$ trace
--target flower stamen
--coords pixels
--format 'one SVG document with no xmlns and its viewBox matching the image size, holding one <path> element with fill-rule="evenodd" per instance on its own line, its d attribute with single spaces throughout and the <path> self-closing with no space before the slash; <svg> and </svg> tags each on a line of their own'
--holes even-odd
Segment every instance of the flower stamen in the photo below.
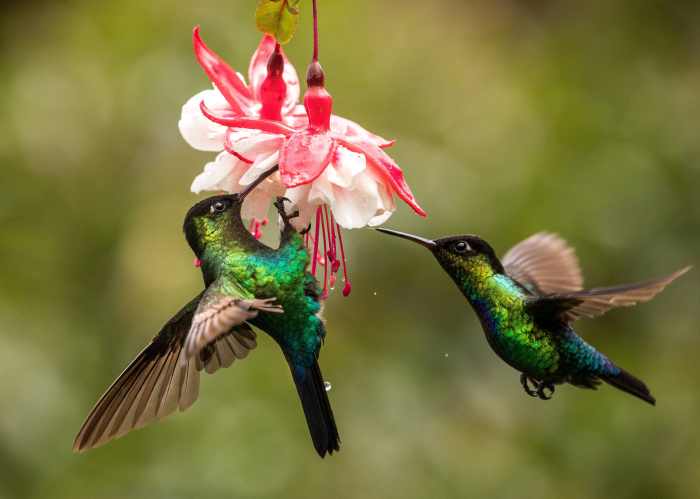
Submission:
<svg viewBox="0 0 700 499">
<path fill-rule="evenodd" d="M 251 221 L 249 228 L 249 232 L 253 235 L 254 238 L 259 240 L 262 236 L 262 232 L 261 228 L 268 224 L 268 220 L 266 219 L 259 220 L 254 217 Z"/>
<path fill-rule="evenodd" d="M 313 239 L 314 249 L 313 249 L 311 274 L 316 278 L 316 273 L 318 260 L 319 246 L 319 240 L 320 218 L 320 209 L 316 212 L 315 235 Z"/>
<path fill-rule="evenodd" d="M 324 261 L 320 263 L 324 266 L 323 288 L 321 298 L 324 300 L 328 298 L 328 259 L 324 258 L 327 253 L 328 244 L 327 239 L 327 229 L 325 219 L 322 214 L 322 207 L 318 206 L 317 212 L 321 215 L 321 228 L 323 235 L 323 246 Z"/>
<path fill-rule="evenodd" d="M 345 284 L 342 292 L 343 296 L 347 297 L 351 292 L 352 287 L 348 275 L 347 268 L 347 264 L 344 247 L 341 230 L 340 226 L 336 223 L 338 234 L 338 239 L 340 247 L 343 270 L 343 277 Z"/>
</svg>

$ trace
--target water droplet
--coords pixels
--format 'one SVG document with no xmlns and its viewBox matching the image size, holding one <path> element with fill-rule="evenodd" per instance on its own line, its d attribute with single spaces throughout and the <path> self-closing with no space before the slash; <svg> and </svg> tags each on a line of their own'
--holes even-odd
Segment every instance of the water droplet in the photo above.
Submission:
<svg viewBox="0 0 700 499">
<path fill-rule="evenodd" d="M 375 290 L 373 293 L 374 296 L 377 296 L 377 292 Z"/>
<path fill-rule="evenodd" d="M 326 392 L 327 392 L 331 391 L 332 387 L 331 383 L 328 381 L 324 381 L 324 387 Z"/>
<path fill-rule="evenodd" d="M 444 356 L 446 358 L 450 357 L 449 356 L 449 353 L 445 353 Z"/>
</svg>

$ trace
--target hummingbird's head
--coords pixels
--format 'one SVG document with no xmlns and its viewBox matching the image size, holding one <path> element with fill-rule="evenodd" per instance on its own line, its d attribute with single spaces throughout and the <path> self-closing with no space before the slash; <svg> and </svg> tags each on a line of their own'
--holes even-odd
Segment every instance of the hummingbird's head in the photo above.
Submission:
<svg viewBox="0 0 700 499">
<path fill-rule="evenodd" d="M 430 250 L 441 265 L 453 278 L 474 276 L 478 277 L 496 273 L 504 273 L 503 266 L 490 245 L 480 237 L 473 235 L 467 235 L 451 236 L 432 240 L 409 234 L 382 228 L 376 229 L 384 233 L 409 240 L 421 245 Z"/>
<path fill-rule="evenodd" d="M 197 203 L 188 211 L 183 226 L 183 230 L 189 244 L 196 256 L 200 258 L 208 244 L 224 243 L 226 239 L 235 239 L 242 243 L 253 241 L 258 244 L 245 227 L 241 218 L 241 208 L 246 197 L 261 183 L 278 170 L 277 165 L 261 174 L 258 178 L 239 193 L 212 196 Z"/>
<path fill-rule="evenodd" d="M 183 231 L 190 246 L 197 257 L 201 256 L 207 244 L 222 241 L 226 234 L 230 232 L 237 222 L 243 227 L 240 215 L 242 201 L 237 193 L 210 197 L 195 204 L 187 213 L 183 226 Z"/>
</svg>

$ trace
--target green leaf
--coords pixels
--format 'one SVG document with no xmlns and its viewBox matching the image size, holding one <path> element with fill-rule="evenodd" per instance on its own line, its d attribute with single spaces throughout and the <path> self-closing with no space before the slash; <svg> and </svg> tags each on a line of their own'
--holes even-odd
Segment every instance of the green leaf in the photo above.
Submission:
<svg viewBox="0 0 700 499">
<path fill-rule="evenodd" d="M 256 10 L 256 23 L 258 28 L 263 32 L 274 36 L 280 44 L 286 44 L 291 40 L 297 29 L 299 21 L 299 5 L 301 0 L 258 0 L 258 4 Z"/>
</svg>

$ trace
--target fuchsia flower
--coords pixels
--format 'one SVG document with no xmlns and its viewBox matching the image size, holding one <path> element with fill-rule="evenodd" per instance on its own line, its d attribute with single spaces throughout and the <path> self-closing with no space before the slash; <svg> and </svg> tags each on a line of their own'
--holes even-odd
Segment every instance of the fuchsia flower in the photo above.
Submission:
<svg viewBox="0 0 700 499">
<path fill-rule="evenodd" d="M 301 215 L 293 220 L 299 230 L 314 222 L 315 230 L 306 233 L 307 243 L 314 248 L 313 274 L 319 264 L 324 266 L 324 295 L 333 286 L 342 260 L 345 282 L 343 294 L 347 295 L 350 289 L 340 228 L 350 229 L 378 225 L 386 221 L 396 208 L 393 196 L 397 196 L 423 217 L 425 213 L 416 202 L 399 166 L 382 150 L 392 144 L 351 121 L 332 114 L 332 98 L 324 87 L 324 74 L 316 59 L 309 67 L 304 105 L 297 105 L 300 89 L 296 72 L 273 37 L 265 34 L 249 64 L 249 84 L 204 44 L 196 27 L 193 36 L 195 56 L 216 88 L 195 95 L 183 107 L 179 128 L 186 141 L 196 149 L 221 152 L 192 183 L 192 191 L 199 192 L 206 190 L 238 192 L 254 181 L 261 173 L 279 163 L 279 172 L 269 177 L 247 198 L 243 208 L 243 216 L 252 219 L 251 230 L 258 235 L 271 202 L 277 196 L 284 195 L 297 205 Z"/>
</svg>

